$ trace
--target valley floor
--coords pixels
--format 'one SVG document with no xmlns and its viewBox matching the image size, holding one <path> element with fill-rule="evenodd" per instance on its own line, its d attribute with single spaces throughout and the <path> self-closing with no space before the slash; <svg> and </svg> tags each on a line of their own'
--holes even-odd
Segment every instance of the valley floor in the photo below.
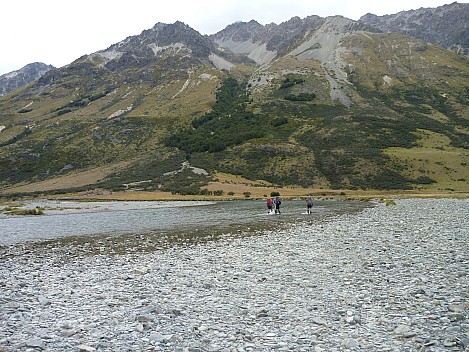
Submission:
<svg viewBox="0 0 469 352">
<path fill-rule="evenodd" d="M 404 199 L 389 207 L 379 203 L 358 213 L 330 217 L 324 220 L 261 233 L 247 237 L 227 235 L 216 241 L 180 244 L 147 253 L 139 235 L 133 245 L 142 251 L 131 254 L 118 255 L 102 252 L 91 254 L 86 245 L 36 246 L 21 244 L 0 247 L 0 351 L 234 351 L 464 351 L 468 347 L 469 235 L 469 199 Z"/>
<path fill-rule="evenodd" d="M 242 189 L 242 192 L 235 193 L 234 195 L 228 195 L 228 191 L 224 190 L 223 196 L 178 195 L 167 192 L 137 191 L 121 192 L 96 191 L 91 193 L 71 194 L 66 194 L 50 196 L 46 196 L 46 198 L 65 198 L 88 200 L 117 201 L 141 201 L 146 200 L 150 201 L 199 200 L 210 200 L 253 199 L 258 199 L 265 198 L 273 192 L 279 192 L 282 198 L 288 199 L 301 198 L 305 198 L 310 194 L 317 199 L 339 198 L 340 199 L 359 199 L 363 200 L 378 199 L 395 199 L 418 198 L 433 198 L 437 199 L 441 198 L 464 199 L 469 198 L 469 192 L 461 191 L 397 191 L 369 190 L 365 191 L 317 189 L 289 187 L 282 188 L 268 187 L 247 187 Z M 249 192 L 249 196 L 245 196 L 243 192 Z"/>
<path fill-rule="evenodd" d="M 263 180 L 251 180 L 235 175 L 220 173 L 216 173 L 216 181 L 210 182 L 207 186 L 202 188 L 212 192 L 221 191 L 222 196 L 182 195 L 159 191 L 144 191 L 132 190 L 116 192 L 98 189 L 87 192 L 73 193 L 52 194 L 48 192 L 91 184 L 90 174 L 83 172 L 82 173 L 26 184 L 20 184 L 0 190 L 0 199 L 34 194 L 34 197 L 45 198 L 61 198 L 89 200 L 121 200 L 125 201 L 138 200 L 160 201 L 167 200 L 216 200 L 239 199 L 258 199 L 270 196 L 271 192 L 279 192 L 283 198 L 288 199 L 305 197 L 310 194 L 317 198 L 373 199 L 378 198 L 469 198 L 469 184 L 462 182 L 455 187 L 455 184 L 440 187 L 433 185 L 427 188 L 423 187 L 419 189 L 405 190 L 334 190 L 326 188 L 304 188 L 296 186 L 289 186 L 279 187 Z M 96 176 L 96 169 L 92 175 Z"/>
</svg>

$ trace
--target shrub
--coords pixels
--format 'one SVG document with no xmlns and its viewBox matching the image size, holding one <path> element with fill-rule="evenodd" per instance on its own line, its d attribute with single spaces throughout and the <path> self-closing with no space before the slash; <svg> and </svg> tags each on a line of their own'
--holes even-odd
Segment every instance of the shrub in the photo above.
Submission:
<svg viewBox="0 0 469 352">
<path fill-rule="evenodd" d="M 287 117 L 281 117 L 274 119 L 271 123 L 273 127 L 277 127 L 285 124 L 289 121 Z"/>
<path fill-rule="evenodd" d="M 280 89 L 285 89 L 294 86 L 294 85 L 304 83 L 305 81 L 304 79 L 298 78 L 297 79 L 288 77 L 284 80 L 283 80 L 280 86 Z"/>
<path fill-rule="evenodd" d="M 72 109 L 68 108 L 64 108 L 66 109 L 59 110 L 57 113 L 58 116 L 63 115 L 72 111 Z"/>
<path fill-rule="evenodd" d="M 18 209 L 16 208 L 8 211 L 9 214 L 16 215 L 43 215 L 44 213 L 44 209 L 39 207 L 35 207 L 37 208 L 29 209 Z"/>
<path fill-rule="evenodd" d="M 294 101 L 311 101 L 315 98 L 315 94 L 311 93 L 302 93 L 298 94 L 289 94 L 285 96 L 286 101 L 287 100 Z"/>
<path fill-rule="evenodd" d="M 420 176 L 415 179 L 415 183 L 420 184 L 431 184 L 436 182 L 436 181 L 427 176 Z"/>
<path fill-rule="evenodd" d="M 28 108 L 25 108 L 21 109 L 17 112 L 20 113 L 27 113 L 32 111 L 32 109 Z"/>
</svg>

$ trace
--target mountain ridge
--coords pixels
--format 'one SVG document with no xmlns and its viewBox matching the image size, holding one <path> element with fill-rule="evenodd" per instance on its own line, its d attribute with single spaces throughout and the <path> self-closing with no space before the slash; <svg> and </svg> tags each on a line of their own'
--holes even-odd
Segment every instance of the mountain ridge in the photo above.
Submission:
<svg viewBox="0 0 469 352">
<path fill-rule="evenodd" d="M 53 66 L 38 62 L 34 62 L 36 63 L 31 63 L 17 70 L 4 74 L 0 76 L 0 96 L 6 95 L 10 92 L 15 90 L 22 86 L 31 82 L 37 79 L 43 75 L 47 72 L 56 68 Z"/>
<path fill-rule="evenodd" d="M 421 8 L 417 10 L 403 11 L 395 14 L 380 16 L 368 13 L 360 17 L 357 22 L 363 23 L 367 31 L 379 31 L 400 33 L 424 40 L 435 45 L 439 45 L 456 52 L 469 56 L 468 27 L 463 25 L 469 21 L 469 4 L 453 2 L 453 3 L 434 8 Z M 276 46 L 281 46 L 284 51 L 292 41 L 292 33 L 304 33 L 304 27 L 311 26 L 314 22 L 318 27 L 327 19 L 314 15 L 303 18 L 297 16 L 279 24 L 272 23 L 264 26 L 253 20 L 246 22 L 239 21 L 229 25 L 215 34 L 202 36 L 210 38 L 217 44 L 223 47 L 227 46 L 234 52 L 246 53 L 248 39 L 253 44 L 264 41 L 266 45 L 265 50 L 271 54 L 278 51 Z M 123 45 L 125 41 L 134 38 L 138 38 L 158 29 L 172 28 L 172 24 L 158 23 L 153 28 L 142 31 L 140 35 L 129 37 L 118 43 L 112 45 L 108 48 L 94 53 L 96 55 L 101 55 L 103 59 L 115 55 L 119 55 L 118 46 Z M 7 90 L 0 90 L 2 95 L 20 86 L 40 77 L 45 71 L 38 75 L 22 81 L 20 85 L 16 84 Z M 237 48 L 227 42 L 226 34 L 236 35 Z M 184 28 L 199 33 L 183 22 L 177 21 L 173 24 L 180 29 Z M 202 45 L 193 45 L 191 50 L 199 51 L 198 46 L 204 48 L 211 47 L 212 43 L 206 43 Z M 13 71 L 0 76 L 0 89 L 2 86 L 1 76 L 8 77 L 18 71 Z M 272 33 L 283 32 L 276 38 L 272 38 Z M 328 18 L 338 18 L 344 16 L 336 15 Z M 428 25 L 424 27 L 422 23 L 423 18 Z M 153 50 L 165 49 L 155 46 Z M 246 40 L 237 40 L 244 35 Z M 285 41 L 285 35 L 290 38 Z M 174 32 L 170 37 L 174 39 Z M 194 44 L 201 44 L 201 40 Z M 264 63 L 258 60 L 257 64 Z M 280 50 L 280 54 L 284 53 Z"/>
<path fill-rule="evenodd" d="M 263 179 L 276 184 L 342 189 L 370 188 L 393 189 L 421 187 L 468 189 L 467 173 L 469 129 L 468 119 L 469 63 L 467 59 L 444 49 L 407 36 L 383 32 L 367 24 L 337 16 L 325 18 L 311 16 L 305 19 L 294 18 L 279 25 L 272 24 L 263 26 L 254 21 L 234 24 L 212 36 L 204 36 L 181 22 L 160 24 L 97 52 L 83 56 L 65 67 L 50 71 L 34 82 L 0 98 L 0 184 L 7 193 L 16 185 L 94 172 L 97 176 L 75 186 L 84 188 L 167 190 L 182 194 L 201 194 L 217 172 L 236 174 L 253 179 Z M 424 158 L 417 156 L 424 152 L 430 155 Z"/>
<path fill-rule="evenodd" d="M 359 21 L 375 27 L 385 32 L 400 33 L 420 39 L 432 44 L 441 46 L 458 53 L 469 56 L 469 15 L 469 4 L 453 2 L 453 3 L 434 8 L 421 8 L 416 10 L 404 11 L 395 14 L 379 16 L 369 13 L 361 17 Z"/>
</svg>

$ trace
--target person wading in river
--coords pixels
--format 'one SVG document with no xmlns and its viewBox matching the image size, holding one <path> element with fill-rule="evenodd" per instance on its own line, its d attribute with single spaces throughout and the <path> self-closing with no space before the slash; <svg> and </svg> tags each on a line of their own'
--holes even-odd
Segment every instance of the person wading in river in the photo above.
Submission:
<svg viewBox="0 0 469 352">
<path fill-rule="evenodd" d="M 272 212 L 272 207 L 273 203 L 271 198 L 269 197 L 268 196 L 266 203 L 267 203 L 268 213 L 269 214 L 273 213 Z"/>
<path fill-rule="evenodd" d="M 313 200 L 311 195 L 308 195 L 307 200 L 306 198 L 307 213 L 310 214 L 311 214 L 311 210 L 313 205 Z"/>
<path fill-rule="evenodd" d="M 275 196 L 274 200 L 275 208 L 275 214 L 281 214 L 280 209 L 281 202 L 281 198 L 279 196 Z"/>
</svg>

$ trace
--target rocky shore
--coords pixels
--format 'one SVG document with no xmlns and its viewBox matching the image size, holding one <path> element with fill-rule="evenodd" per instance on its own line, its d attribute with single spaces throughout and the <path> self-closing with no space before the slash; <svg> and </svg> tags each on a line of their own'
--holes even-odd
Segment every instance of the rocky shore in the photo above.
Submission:
<svg viewBox="0 0 469 352">
<path fill-rule="evenodd" d="M 247 236 L 223 235 L 219 240 L 177 244 L 148 252 L 121 254 L 82 250 L 85 245 L 37 247 L 21 244 L 0 247 L 0 351 L 268 351 L 466 351 L 469 347 L 468 324 L 469 262 L 469 200 L 435 199 L 396 200 L 396 205 L 386 206 L 381 203 L 357 213 L 331 217 L 320 221 Z"/>
</svg>

